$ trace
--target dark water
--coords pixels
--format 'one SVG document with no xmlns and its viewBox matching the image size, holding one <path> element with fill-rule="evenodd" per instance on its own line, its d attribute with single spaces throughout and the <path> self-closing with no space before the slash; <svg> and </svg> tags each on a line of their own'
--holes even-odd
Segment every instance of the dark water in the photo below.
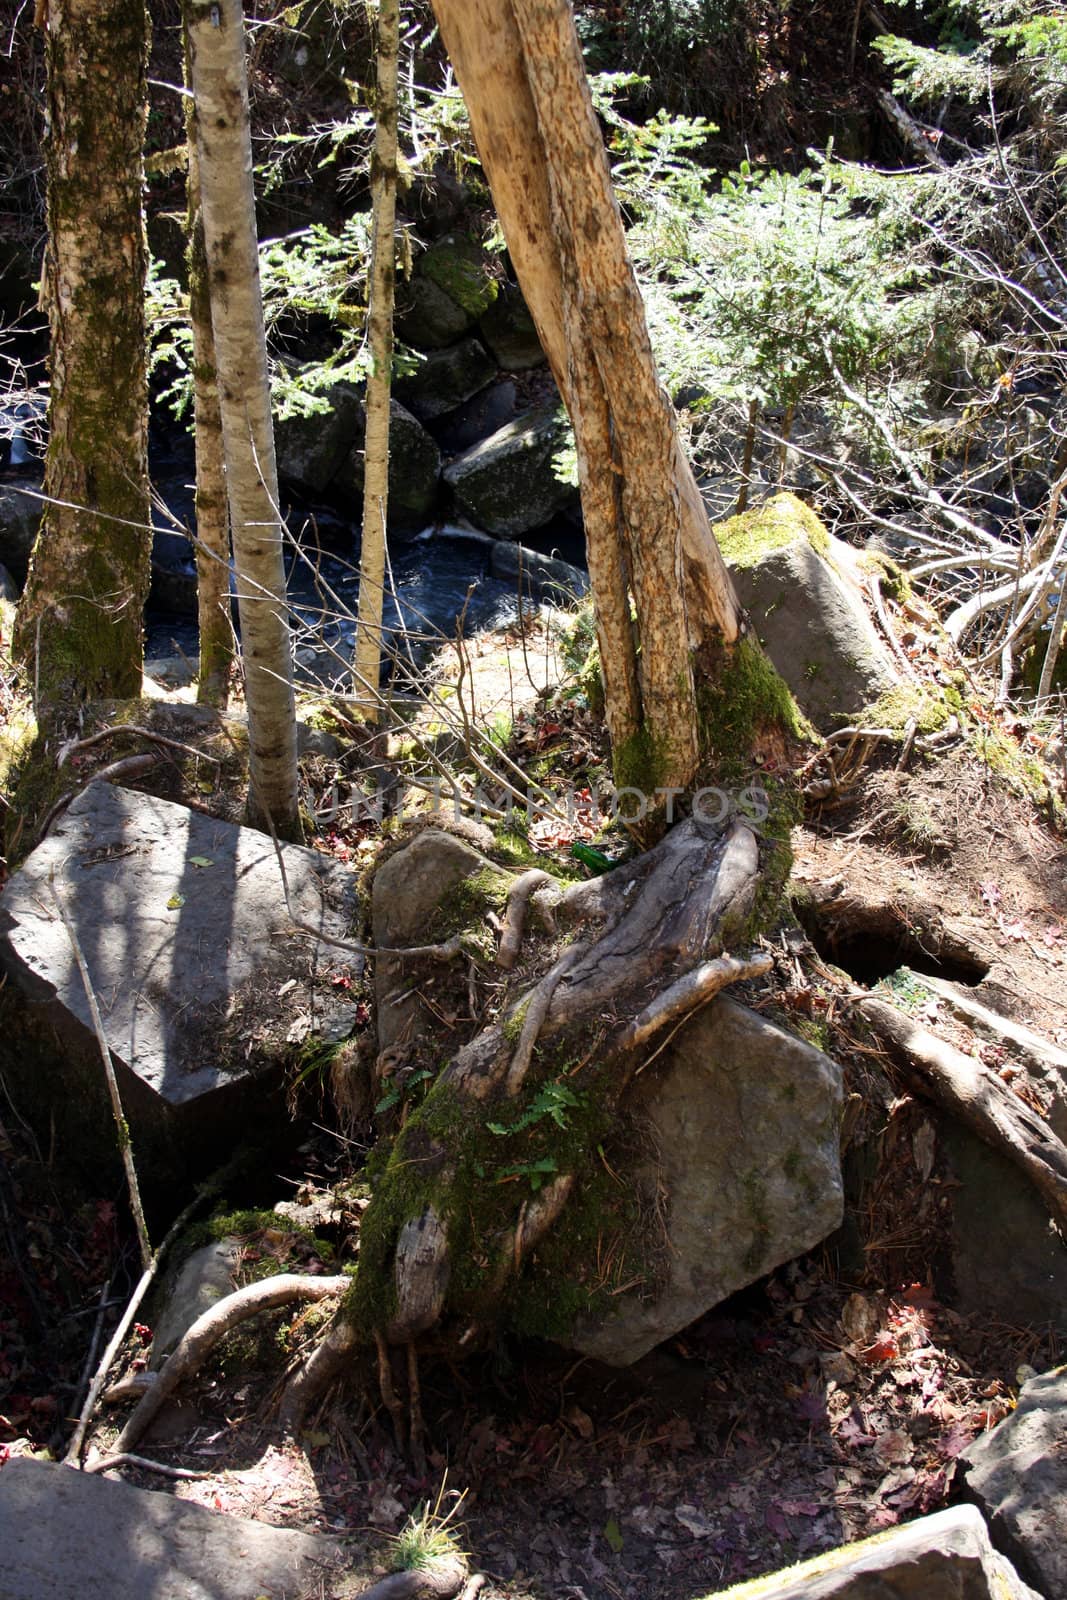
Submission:
<svg viewBox="0 0 1067 1600">
<path fill-rule="evenodd" d="M 519 580 L 495 578 L 489 570 L 494 540 L 485 534 L 456 525 L 443 525 L 399 538 L 391 534 L 383 614 L 386 654 L 417 666 L 445 640 L 454 638 L 461 618 L 465 634 L 505 625 L 518 616 Z M 286 555 L 287 590 L 293 618 L 295 659 L 299 678 L 337 688 L 348 684 L 358 602 L 358 530 L 331 511 L 321 508 L 284 508 L 291 539 Z M 154 597 L 146 616 L 146 656 L 149 661 L 182 655 L 194 658 L 199 649 L 195 615 L 195 567 L 192 547 L 162 511 L 155 514 Z M 153 459 L 154 482 L 172 517 L 185 526 L 193 526 L 192 460 L 171 449 Z M 581 560 L 580 537 L 572 532 L 559 553 L 569 560 Z M 526 579 L 523 590 L 527 606 L 536 593 Z M 557 547 L 562 540 L 550 537 L 537 543 Z"/>
</svg>

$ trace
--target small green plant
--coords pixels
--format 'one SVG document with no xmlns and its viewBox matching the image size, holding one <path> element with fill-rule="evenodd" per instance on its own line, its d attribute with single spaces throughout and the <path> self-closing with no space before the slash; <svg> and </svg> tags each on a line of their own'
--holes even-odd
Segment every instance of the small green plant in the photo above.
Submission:
<svg viewBox="0 0 1067 1600">
<path fill-rule="evenodd" d="M 508 1125 L 492 1122 L 486 1124 L 488 1131 L 498 1136 L 512 1135 L 526 1130 L 548 1117 L 562 1132 L 568 1127 L 568 1111 L 581 1105 L 581 1098 L 564 1083 L 554 1080 L 542 1085 L 528 1107 L 515 1122 Z"/>
<path fill-rule="evenodd" d="M 462 1506 L 466 1494 L 453 1494 L 453 1504 L 443 1513 L 442 1506 L 445 1496 L 445 1481 L 433 1505 L 427 1501 L 412 1514 L 405 1525 L 396 1536 L 390 1562 L 392 1571 L 422 1571 L 449 1562 L 467 1563 L 467 1556 L 460 1541 L 461 1526 L 453 1522 Z"/>
<path fill-rule="evenodd" d="M 537 1193 L 547 1180 L 558 1172 L 558 1164 L 551 1156 L 518 1164 L 496 1170 L 494 1176 L 497 1183 L 511 1182 L 520 1179 L 527 1179 L 532 1192 Z"/>
<path fill-rule="evenodd" d="M 402 1081 L 395 1081 L 374 1107 L 374 1115 L 381 1115 L 393 1108 L 403 1100 L 410 1100 L 417 1089 L 432 1079 L 434 1075 L 430 1069 L 424 1068 L 416 1071 Z"/>
</svg>

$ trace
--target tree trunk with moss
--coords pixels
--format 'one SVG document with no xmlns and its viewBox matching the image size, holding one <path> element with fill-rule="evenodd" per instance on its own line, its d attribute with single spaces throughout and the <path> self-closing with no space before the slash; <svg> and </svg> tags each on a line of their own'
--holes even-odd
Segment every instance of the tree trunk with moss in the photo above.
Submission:
<svg viewBox="0 0 1067 1600">
<path fill-rule="evenodd" d="M 243 12 L 240 0 L 186 0 L 185 19 L 191 85 L 195 99 L 201 200 L 238 601 L 250 742 L 250 818 L 259 823 L 268 817 L 279 834 L 291 838 L 299 834 L 294 690 L 283 550 L 284 529 L 280 515 L 255 220 Z"/>
<path fill-rule="evenodd" d="M 40 709 L 87 697 L 140 695 L 143 665 L 142 615 L 148 587 L 150 549 L 144 308 L 146 255 L 141 202 L 148 32 L 144 0 L 51 0 L 43 9 L 47 74 L 47 245 L 41 290 L 51 323 L 49 433 L 44 485 L 47 504 L 18 617 L 16 649 Z"/>
<path fill-rule="evenodd" d="M 364 480 L 358 614 L 354 674 L 356 696 L 366 695 L 368 719 L 376 721 L 382 650 L 382 622 L 385 570 L 395 267 L 395 220 L 397 177 L 397 150 L 399 14 L 398 0 L 379 0 L 375 114 L 375 142 L 371 166 L 373 209 L 367 337 L 370 360 L 365 403 Z"/>
<path fill-rule="evenodd" d="M 605 686 L 606 711 L 620 781 L 686 786 L 696 771 L 700 745 L 692 660 L 708 645 L 719 658 L 740 636 L 741 613 L 677 435 L 672 407 L 659 381 L 570 8 L 565 0 L 434 0 L 436 15 L 470 113 L 472 127 L 517 275 L 575 426 L 591 578 Z M 636 622 L 631 628 L 628 591 L 632 592 Z"/>
<path fill-rule="evenodd" d="M 199 649 L 198 702 L 224 706 L 233 651 L 233 634 L 230 617 L 230 544 L 223 441 L 207 263 L 200 194 L 200 180 L 195 101 L 187 100 L 187 257 L 190 317 L 193 351 L 196 547 Z"/>
</svg>

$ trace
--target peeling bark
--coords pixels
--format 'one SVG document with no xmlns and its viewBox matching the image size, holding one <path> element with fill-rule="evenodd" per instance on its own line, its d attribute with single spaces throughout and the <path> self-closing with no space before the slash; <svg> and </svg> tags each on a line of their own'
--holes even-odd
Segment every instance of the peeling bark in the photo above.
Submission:
<svg viewBox="0 0 1067 1600">
<path fill-rule="evenodd" d="M 569 6 L 562 0 L 435 0 L 435 12 L 470 113 L 471 125 L 521 287 L 575 426 L 590 570 L 605 686 L 606 714 L 616 756 L 642 732 L 657 782 L 686 784 L 696 767 L 697 739 L 690 649 L 733 644 L 741 632 L 741 613 L 675 428 L 672 410 L 658 383 L 639 291 L 636 287 Z M 630 622 L 627 586 L 635 591 L 637 638 Z"/>
</svg>

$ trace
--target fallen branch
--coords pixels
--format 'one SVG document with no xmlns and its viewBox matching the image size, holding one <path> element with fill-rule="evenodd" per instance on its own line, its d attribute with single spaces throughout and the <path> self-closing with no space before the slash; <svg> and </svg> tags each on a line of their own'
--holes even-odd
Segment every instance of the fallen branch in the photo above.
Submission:
<svg viewBox="0 0 1067 1600">
<path fill-rule="evenodd" d="M 80 1462 L 86 1436 L 99 1396 L 115 1358 L 126 1338 L 142 1302 L 153 1282 L 160 1266 L 172 1244 L 195 1213 L 214 1194 L 214 1185 L 206 1185 L 174 1222 L 140 1278 L 106 1349 L 92 1381 L 64 1459 L 65 1465 Z"/>
<path fill-rule="evenodd" d="M 877 1035 L 894 1049 L 922 1090 L 946 1108 L 1026 1174 L 1040 1192 L 1056 1224 L 1067 1237 L 1067 1148 L 1045 1121 L 1008 1088 L 999 1077 L 886 1002 L 870 997 L 856 1003 L 859 1013 Z"/>
<path fill-rule="evenodd" d="M 89 1474 L 100 1474 L 127 1465 L 146 1470 L 177 1479 L 196 1480 L 209 1478 L 213 1474 L 173 1466 L 155 1461 L 149 1458 L 128 1452 L 122 1452 L 109 1455 L 85 1466 L 84 1471 Z"/>
<path fill-rule="evenodd" d="M 70 742 L 61 747 L 57 759 L 57 766 L 61 767 L 74 755 L 91 748 L 115 736 L 126 735 L 139 737 L 169 750 L 213 763 L 217 768 L 221 766 L 221 761 L 191 745 L 178 741 L 137 725 L 120 725 L 106 727 L 95 734 L 79 740 Z"/>
<path fill-rule="evenodd" d="M 94 987 L 75 927 L 56 883 L 54 869 L 49 873 L 49 886 L 72 949 L 85 991 L 94 1030 L 100 1053 L 115 1124 L 119 1147 L 125 1171 L 131 1207 L 136 1229 L 143 1267 L 147 1269 L 152 1259 L 152 1252 L 145 1220 L 128 1128 L 123 1111 L 114 1065 L 105 1033 Z"/>
<path fill-rule="evenodd" d="M 156 1381 L 143 1396 L 123 1429 L 116 1446 L 117 1453 L 128 1453 L 137 1443 L 166 1400 L 182 1381 L 193 1375 L 222 1338 L 241 1322 L 261 1313 L 298 1300 L 315 1301 L 342 1294 L 351 1284 L 348 1276 L 316 1277 L 294 1274 L 281 1274 L 238 1290 L 219 1301 L 200 1316 L 186 1332 L 160 1372 Z"/>
</svg>

